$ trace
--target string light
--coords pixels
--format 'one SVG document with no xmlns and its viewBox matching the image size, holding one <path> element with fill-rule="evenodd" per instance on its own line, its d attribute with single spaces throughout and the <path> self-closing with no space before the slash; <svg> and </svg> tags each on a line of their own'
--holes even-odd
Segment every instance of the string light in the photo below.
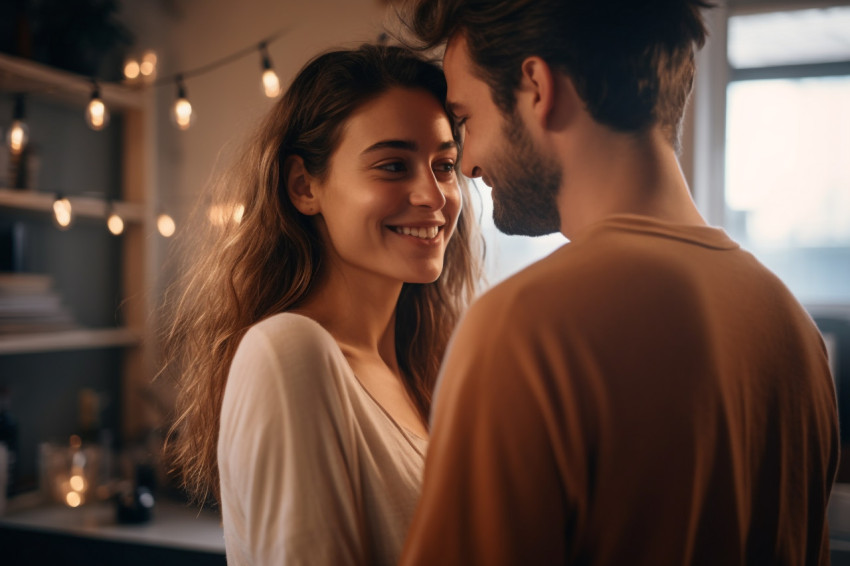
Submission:
<svg viewBox="0 0 850 566">
<path fill-rule="evenodd" d="M 93 130 L 98 131 L 102 130 L 108 125 L 110 117 L 108 109 L 101 98 L 99 86 L 95 80 L 92 80 L 93 88 L 91 97 L 85 112 L 85 119 L 88 126 Z"/>
<path fill-rule="evenodd" d="M 172 217 L 165 213 L 161 213 L 157 219 L 157 228 L 160 234 L 164 237 L 169 238 L 175 233 L 176 229 L 176 225 Z"/>
<path fill-rule="evenodd" d="M 280 79 L 273 69 L 271 63 L 270 57 L 268 53 L 266 41 L 259 44 L 259 49 L 261 56 L 262 73 L 261 82 L 264 94 L 269 98 L 275 98 L 279 96 L 281 91 Z"/>
<path fill-rule="evenodd" d="M 29 129 L 24 120 L 25 116 L 25 100 L 23 94 L 17 94 L 15 98 L 13 113 L 13 120 L 7 135 L 7 144 L 12 155 L 17 156 L 21 154 L 29 141 Z"/>
<path fill-rule="evenodd" d="M 70 227 L 73 219 L 73 213 L 71 204 L 69 200 L 61 195 L 57 195 L 57 197 L 53 204 L 54 218 L 58 227 L 61 229 L 66 229 Z"/>
<path fill-rule="evenodd" d="M 149 80 L 155 78 L 158 58 L 155 52 L 151 50 L 148 50 L 143 53 L 141 62 L 139 66 L 140 73 L 145 79 Z"/>
<path fill-rule="evenodd" d="M 109 215 L 107 219 L 107 227 L 111 234 L 118 236 L 123 233 L 125 226 L 124 220 L 117 212 L 113 203 L 110 203 L 109 208 Z"/>
<path fill-rule="evenodd" d="M 180 130 L 187 130 L 194 121 L 195 116 L 191 105 L 186 96 L 185 84 L 184 86 L 182 75 L 178 75 L 176 80 L 177 88 L 177 98 L 173 107 L 172 114 L 173 121 Z"/>
<path fill-rule="evenodd" d="M 256 44 L 198 68 L 180 73 L 171 77 L 155 80 L 158 56 L 152 51 L 146 51 L 140 61 L 136 59 L 126 59 L 123 71 L 128 82 L 144 79 L 146 84 L 140 87 L 154 87 L 174 81 L 177 86 L 177 98 L 172 109 L 172 118 L 179 129 L 186 130 L 193 124 L 196 116 L 191 104 L 186 96 L 184 78 L 201 75 L 249 55 L 259 49 L 261 56 L 262 73 L 261 82 L 264 95 L 272 99 L 281 95 L 280 79 L 273 69 L 268 50 L 268 44 L 285 34 L 289 30 L 281 29 Z M 23 153 L 29 141 L 29 129 L 24 120 L 24 93 L 16 95 L 12 122 L 7 135 L 7 144 L 12 155 L 17 156 Z M 91 98 L 85 112 L 85 119 L 88 126 L 98 132 L 108 125 L 110 118 L 109 110 L 102 100 L 98 83 L 93 77 Z M 74 219 L 73 207 L 69 199 L 57 194 L 52 206 L 54 219 L 58 227 L 63 230 L 70 227 Z M 232 204 L 210 213 L 210 221 L 222 225 L 228 222 L 240 223 L 244 212 L 244 205 Z M 126 225 L 125 221 L 110 202 L 107 209 L 107 227 L 112 234 L 119 235 L 124 232 Z M 163 212 L 156 218 L 157 229 L 162 236 L 171 237 L 176 231 L 176 224 L 172 217 Z"/>
</svg>

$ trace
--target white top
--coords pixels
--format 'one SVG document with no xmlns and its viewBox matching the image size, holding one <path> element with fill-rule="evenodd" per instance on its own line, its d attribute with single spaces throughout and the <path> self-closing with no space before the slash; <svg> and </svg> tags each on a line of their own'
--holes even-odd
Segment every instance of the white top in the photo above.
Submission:
<svg viewBox="0 0 850 566">
<path fill-rule="evenodd" d="M 240 343 L 231 366 L 223 402 L 218 449 L 223 522 L 228 564 L 390 565 L 397 562 L 419 494 L 427 441 L 399 426 L 358 381 L 332 336 L 311 318 L 284 312 L 254 324 Z"/>
</svg>

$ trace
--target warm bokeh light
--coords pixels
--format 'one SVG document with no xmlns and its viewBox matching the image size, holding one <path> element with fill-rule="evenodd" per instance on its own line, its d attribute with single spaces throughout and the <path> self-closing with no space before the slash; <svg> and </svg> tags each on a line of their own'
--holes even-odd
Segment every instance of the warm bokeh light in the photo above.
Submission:
<svg viewBox="0 0 850 566">
<path fill-rule="evenodd" d="M 135 59 L 131 59 L 126 61 L 124 68 L 124 75 L 126 79 L 130 80 L 134 80 L 138 78 L 141 71 L 139 63 Z"/>
<path fill-rule="evenodd" d="M 233 204 L 223 204 L 211 205 L 208 210 L 207 215 L 210 222 L 215 226 L 223 226 L 231 221 L 237 224 L 241 222 L 245 209 L 241 203 Z"/>
<path fill-rule="evenodd" d="M 159 215 L 157 219 L 157 227 L 160 234 L 165 237 L 171 237 L 175 233 L 176 229 L 176 225 L 173 219 L 167 214 L 164 213 Z"/>
<path fill-rule="evenodd" d="M 69 480 L 69 485 L 74 491 L 81 492 L 85 490 L 85 481 L 82 475 L 72 475 Z"/>
<path fill-rule="evenodd" d="M 280 79 L 273 69 L 265 69 L 262 75 L 262 83 L 265 96 L 271 98 L 275 98 L 280 95 L 281 91 Z"/>
<path fill-rule="evenodd" d="M 100 98 L 96 97 L 92 98 L 87 107 L 85 117 L 86 117 L 86 121 L 90 128 L 96 131 L 102 130 L 109 123 L 109 113 L 107 107 Z"/>
<path fill-rule="evenodd" d="M 185 130 L 189 128 L 193 120 L 193 112 L 192 107 L 188 100 L 184 98 L 179 98 L 174 105 L 173 114 L 176 125 L 182 130 Z"/>
<path fill-rule="evenodd" d="M 146 51 L 142 57 L 142 61 L 140 65 L 140 71 L 143 76 L 148 77 L 152 77 L 155 75 L 157 62 L 157 56 L 155 52 L 151 51 Z"/>
<path fill-rule="evenodd" d="M 66 494 L 66 502 L 68 506 L 72 507 L 76 507 L 80 506 L 82 502 L 82 498 L 79 493 L 75 491 L 71 491 Z"/>
<path fill-rule="evenodd" d="M 118 214 L 113 212 L 107 219 L 107 226 L 110 232 L 114 235 L 119 235 L 123 233 L 125 225 L 123 220 Z"/>
<path fill-rule="evenodd" d="M 73 217 L 72 212 L 72 207 L 70 201 L 66 198 L 60 198 L 55 200 L 53 204 L 54 217 L 57 224 L 60 228 L 67 228 L 70 226 Z"/>
<path fill-rule="evenodd" d="M 7 141 L 10 152 L 14 155 L 18 155 L 21 153 L 28 142 L 29 136 L 28 126 L 22 120 L 15 120 L 10 127 L 7 137 Z"/>
</svg>

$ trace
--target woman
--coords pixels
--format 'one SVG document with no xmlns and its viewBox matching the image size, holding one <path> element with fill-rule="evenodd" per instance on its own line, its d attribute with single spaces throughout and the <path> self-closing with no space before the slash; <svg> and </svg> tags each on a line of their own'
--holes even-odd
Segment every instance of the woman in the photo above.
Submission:
<svg viewBox="0 0 850 566">
<path fill-rule="evenodd" d="M 441 70 L 401 48 L 367 45 L 355 50 L 330 52 L 313 60 L 298 75 L 222 188 L 245 208 L 240 221 L 229 223 L 198 258 L 187 277 L 168 339 L 170 358 L 181 370 L 181 387 L 173 443 L 186 486 L 199 501 L 211 496 L 221 501 L 228 563 L 396 564 L 419 491 L 427 439 L 427 417 L 438 368 L 451 331 L 472 295 L 480 271 L 469 211 L 461 209 L 467 191 L 456 175 L 460 139 L 444 108 L 446 86 Z"/>
</svg>

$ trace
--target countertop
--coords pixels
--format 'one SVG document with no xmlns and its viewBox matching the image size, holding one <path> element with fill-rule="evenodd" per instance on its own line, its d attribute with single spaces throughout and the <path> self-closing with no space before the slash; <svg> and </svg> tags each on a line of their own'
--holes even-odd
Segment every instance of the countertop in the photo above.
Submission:
<svg viewBox="0 0 850 566">
<path fill-rule="evenodd" d="M 117 523 L 115 505 L 109 502 L 88 504 L 75 508 L 57 504 L 22 504 L 10 505 L 5 515 L 0 516 L 0 529 L 14 529 L 18 531 L 36 531 L 43 534 L 56 534 L 115 542 L 218 554 L 224 555 L 225 550 L 223 532 L 218 514 L 207 510 L 201 510 L 178 502 L 167 500 L 158 500 L 153 510 L 153 518 L 147 523 L 132 525 Z"/>
</svg>

